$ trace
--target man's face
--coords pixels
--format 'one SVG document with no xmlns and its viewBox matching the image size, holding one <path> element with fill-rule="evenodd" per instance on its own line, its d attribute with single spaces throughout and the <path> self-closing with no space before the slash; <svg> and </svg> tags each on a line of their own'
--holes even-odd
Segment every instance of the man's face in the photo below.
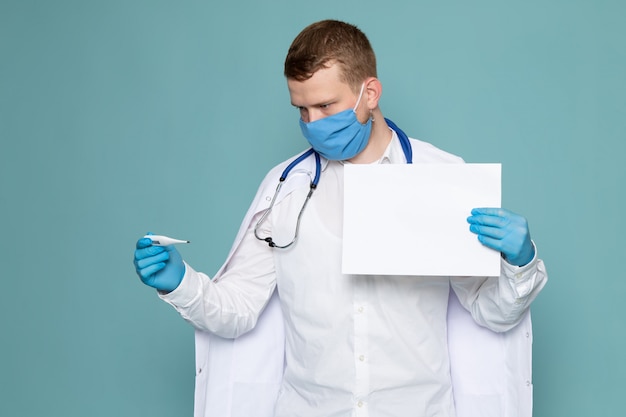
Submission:
<svg viewBox="0 0 626 417">
<path fill-rule="evenodd" d="M 298 108 L 301 118 L 306 124 L 354 107 L 358 101 L 358 96 L 347 83 L 340 81 L 340 67 L 336 63 L 328 68 L 321 69 L 314 73 L 312 77 L 304 81 L 298 81 L 291 79 L 287 80 L 292 105 Z M 369 115 L 364 92 L 357 111 L 357 117 L 362 124 L 368 119 Z"/>
</svg>

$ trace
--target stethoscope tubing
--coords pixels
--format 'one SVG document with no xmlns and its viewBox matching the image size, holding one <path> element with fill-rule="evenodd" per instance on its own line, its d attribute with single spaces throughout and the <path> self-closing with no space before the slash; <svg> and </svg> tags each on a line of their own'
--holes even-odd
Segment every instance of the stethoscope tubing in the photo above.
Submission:
<svg viewBox="0 0 626 417">
<path fill-rule="evenodd" d="M 254 229 L 255 236 L 260 240 L 267 242 L 270 247 L 284 249 L 289 247 L 297 241 L 301 217 L 306 206 L 319 182 L 321 171 L 321 156 L 312 148 L 310 148 L 292 161 L 284 170 L 281 175 L 273 197 L 268 208 L 263 214 L 257 223 Z M 315 175 L 310 183 L 310 189 L 297 218 L 296 227 L 293 240 L 289 243 L 282 246 L 276 244 L 270 236 L 264 238 L 258 235 L 257 230 L 260 224 L 264 222 L 266 218 L 272 210 L 281 189 L 290 172 L 299 164 L 311 155 L 315 156 Z M 406 159 L 407 164 L 412 164 L 412 148 L 408 136 L 401 130 L 390 120 L 385 117 L 385 120 L 389 127 L 395 131 L 398 137 Z"/>
</svg>

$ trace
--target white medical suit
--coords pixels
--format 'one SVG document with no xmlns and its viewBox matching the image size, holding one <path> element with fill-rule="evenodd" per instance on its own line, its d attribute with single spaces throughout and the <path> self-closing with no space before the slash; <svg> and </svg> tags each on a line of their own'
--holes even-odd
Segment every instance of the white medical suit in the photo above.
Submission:
<svg viewBox="0 0 626 417">
<path fill-rule="evenodd" d="M 274 169 L 264 181 L 246 219 L 226 264 L 213 280 L 187 265 L 183 281 L 176 290 L 161 297 L 176 308 L 182 316 L 196 327 L 198 374 L 195 417 L 248 416 L 303 417 L 322 416 L 395 417 L 402 416 L 431 417 L 530 417 L 532 397 L 530 371 L 531 330 L 528 307 L 545 283 L 546 276 L 542 261 L 536 258 L 525 267 L 515 267 L 502 260 L 501 277 L 452 277 L 362 276 L 341 274 L 341 255 L 343 203 L 343 163 L 325 160 L 319 185 L 303 214 L 297 243 L 287 249 L 274 249 L 254 236 L 254 228 L 272 193 L 284 164 Z M 260 235 L 271 236 L 277 244 L 288 243 L 294 236 L 297 218 L 307 193 L 313 168 L 308 161 L 291 172 L 280 200 L 259 229 Z M 414 163 L 462 163 L 461 159 L 423 142 L 411 140 Z M 393 138 L 379 163 L 403 163 L 407 162 L 394 131 Z M 493 374 L 478 358 L 483 356 L 500 374 Z M 454 342 L 465 333 L 466 339 L 455 347 Z M 456 384 L 465 376 L 470 382 Z M 478 334 L 492 341 L 483 343 Z M 277 287 L 279 297 L 272 297 Z"/>
</svg>

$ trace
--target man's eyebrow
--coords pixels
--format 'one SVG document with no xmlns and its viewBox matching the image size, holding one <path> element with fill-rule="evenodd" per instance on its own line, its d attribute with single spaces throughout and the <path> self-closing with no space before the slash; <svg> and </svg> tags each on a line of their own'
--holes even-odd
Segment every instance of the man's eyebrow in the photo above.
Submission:
<svg viewBox="0 0 626 417">
<path fill-rule="evenodd" d="M 331 99 L 321 101 L 317 103 L 312 104 L 308 106 L 300 105 L 296 104 L 292 100 L 291 105 L 298 108 L 303 107 L 317 107 L 334 103 L 337 100 L 334 98 L 329 98 Z"/>
</svg>

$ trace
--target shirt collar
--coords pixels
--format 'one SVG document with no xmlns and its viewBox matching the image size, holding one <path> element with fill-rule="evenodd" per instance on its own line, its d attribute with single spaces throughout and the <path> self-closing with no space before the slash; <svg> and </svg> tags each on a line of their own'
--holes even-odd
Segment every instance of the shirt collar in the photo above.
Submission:
<svg viewBox="0 0 626 417">
<path fill-rule="evenodd" d="M 404 153 L 401 146 L 400 141 L 398 137 L 396 132 L 391 129 L 392 134 L 392 138 L 386 149 L 378 163 L 383 164 L 398 164 L 404 162 Z"/>
<path fill-rule="evenodd" d="M 393 129 L 389 128 L 392 134 L 392 138 L 380 159 L 371 163 L 372 164 L 399 164 L 405 162 L 404 151 L 403 152 L 397 133 Z M 324 158 L 324 162 L 322 165 L 322 170 L 326 170 L 325 169 L 329 161 Z M 350 161 L 337 161 L 341 164 L 350 164 Z"/>
</svg>

